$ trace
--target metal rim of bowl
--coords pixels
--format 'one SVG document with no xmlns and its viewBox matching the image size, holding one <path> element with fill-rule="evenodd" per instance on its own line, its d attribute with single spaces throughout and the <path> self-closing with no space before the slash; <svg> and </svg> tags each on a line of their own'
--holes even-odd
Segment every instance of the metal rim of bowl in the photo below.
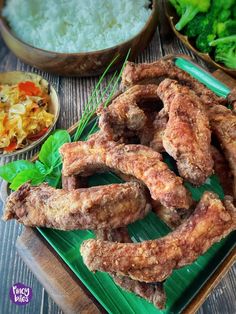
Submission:
<svg viewBox="0 0 236 314">
<path fill-rule="evenodd" d="M 53 90 L 54 90 L 55 93 L 57 98 L 57 109 L 56 113 L 54 117 L 54 121 L 53 122 L 46 133 L 41 137 L 37 140 L 26 146 L 22 148 L 10 153 L 6 153 L 0 152 L 0 158 L 10 157 L 24 153 L 29 152 L 27 151 L 31 150 L 36 147 L 41 143 L 48 137 L 55 127 L 59 117 L 60 113 L 60 100 L 57 92 L 51 83 L 50 83 L 44 78 L 42 76 L 32 72 L 18 71 L 11 71 L 7 72 L 4 73 L 8 73 L 14 72 L 23 73 L 27 73 L 34 76 L 37 76 L 46 81 L 50 87 L 50 91 Z"/>
<path fill-rule="evenodd" d="M 60 57 L 67 56 L 69 55 L 75 57 L 80 57 L 89 56 L 95 54 L 104 54 L 120 47 L 120 45 L 124 45 L 128 44 L 137 38 L 146 28 L 149 24 L 153 17 L 156 13 L 157 8 L 158 0 L 151 0 L 152 7 L 152 11 L 145 24 L 139 32 L 135 35 L 129 39 L 116 45 L 104 49 L 85 52 L 71 53 L 65 53 L 48 50 L 47 50 L 33 46 L 18 38 L 11 29 L 8 25 L 7 21 L 5 19 L 1 14 L 2 9 L 1 7 L 0 14 L 0 32 L 3 27 L 5 31 L 9 33 L 19 44 L 23 44 L 31 49 L 39 51 L 46 54 L 52 53 L 59 56 Z"/>
</svg>

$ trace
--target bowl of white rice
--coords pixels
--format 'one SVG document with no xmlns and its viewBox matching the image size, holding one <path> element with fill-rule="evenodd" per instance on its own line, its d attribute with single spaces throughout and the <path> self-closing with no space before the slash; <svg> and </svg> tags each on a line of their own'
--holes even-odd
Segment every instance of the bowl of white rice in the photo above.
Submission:
<svg viewBox="0 0 236 314">
<path fill-rule="evenodd" d="M 157 0 L 108 0 L 72 0 L 68 1 L 62 0 L 0 0 L 0 31 L 6 44 L 15 55 L 25 62 L 42 70 L 65 76 L 93 76 L 101 74 L 115 57 L 119 55 L 111 70 L 115 69 L 120 67 L 131 47 L 131 51 L 129 59 L 133 59 L 137 54 L 145 48 L 151 39 L 157 27 Z"/>
</svg>

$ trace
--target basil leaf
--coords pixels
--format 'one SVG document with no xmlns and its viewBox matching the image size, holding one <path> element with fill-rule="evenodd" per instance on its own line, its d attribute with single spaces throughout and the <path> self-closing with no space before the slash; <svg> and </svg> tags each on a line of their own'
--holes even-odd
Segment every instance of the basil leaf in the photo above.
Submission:
<svg viewBox="0 0 236 314">
<path fill-rule="evenodd" d="M 41 173 L 35 168 L 36 169 L 32 169 L 24 170 L 17 174 L 17 175 L 12 182 L 10 186 L 10 187 L 12 190 L 16 190 L 24 183 L 28 181 L 33 185 L 37 185 L 43 182 L 45 177 L 45 175 Z"/>
<path fill-rule="evenodd" d="M 53 135 L 49 136 L 49 137 L 42 146 L 42 147 L 39 154 L 39 159 L 43 164 L 49 168 L 53 167 L 59 164 L 61 159 L 60 152 L 59 154 L 59 149 L 63 144 L 71 141 L 70 136 L 67 131 L 63 130 L 57 130 Z"/>
<path fill-rule="evenodd" d="M 0 177 L 1 177 L 8 182 L 11 183 L 17 175 L 19 173 L 24 170 L 31 170 L 35 169 L 35 165 L 32 163 L 28 161 L 24 160 L 18 160 L 9 163 L 5 165 L 0 167 Z"/>
<path fill-rule="evenodd" d="M 40 173 L 45 175 L 46 173 L 47 175 L 48 170 L 47 166 L 46 168 L 44 164 L 37 160 L 35 161 L 35 165 L 37 169 L 37 171 L 38 169 Z"/>
<path fill-rule="evenodd" d="M 61 166 L 57 166 L 59 167 L 54 168 L 52 172 L 45 176 L 45 180 L 49 185 L 54 187 L 58 187 L 59 184 L 61 179 Z"/>
</svg>

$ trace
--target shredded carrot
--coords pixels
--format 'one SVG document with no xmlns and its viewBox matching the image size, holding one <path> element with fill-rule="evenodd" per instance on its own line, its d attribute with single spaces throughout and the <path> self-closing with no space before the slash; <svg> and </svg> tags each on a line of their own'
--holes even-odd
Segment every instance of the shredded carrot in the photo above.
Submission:
<svg viewBox="0 0 236 314">
<path fill-rule="evenodd" d="M 39 96 L 41 94 L 41 90 L 32 82 L 31 81 L 28 81 L 24 82 L 20 82 L 18 85 L 19 90 L 29 96 Z"/>
<path fill-rule="evenodd" d="M 17 146 L 17 140 L 15 139 L 13 139 L 10 144 L 6 147 L 5 146 L 4 151 L 9 152 L 11 152 L 15 150 Z"/>
</svg>

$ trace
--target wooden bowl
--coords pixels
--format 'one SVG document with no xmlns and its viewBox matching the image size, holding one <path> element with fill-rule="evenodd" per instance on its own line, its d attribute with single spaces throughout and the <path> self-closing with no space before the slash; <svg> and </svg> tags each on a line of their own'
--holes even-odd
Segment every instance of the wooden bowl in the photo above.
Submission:
<svg viewBox="0 0 236 314">
<path fill-rule="evenodd" d="M 4 72 L 0 73 L 0 84 L 6 84 L 13 85 L 23 81 L 31 81 L 36 82 L 45 89 L 48 90 L 48 94 L 50 95 L 49 100 L 48 110 L 47 111 L 53 114 L 54 118 L 53 122 L 46 133 L 41 137 L 37 140 L 26 146 L 21 149 L 18 149 L 10 153 L 4 153 L 0 152 L 0 157 L 6 157 L 13 156 L 18 154 L 27 152 L 35 147 L 45 140 L 54 128 L 59 116 L 60 110 L 60 105 L 58 97 L 56 92 L 54 88 L 44 79 L 40 76 L 36 74 L 32 73 L 16 71 L 11 72 Z"/>
<path fill-rule="evenodd" d="M 92 52 L 72 53 L 59 53 L 36 48 L 20 40 L 14 35 L 5 19 L 1 15 L 1 11 L 5 0 L 0 0 L 0 31 L 6 44 L 18 58 L 31 65 L 42 70 L 65 76 L 94 76 L 103 73 L 115 56 L 119 55 L 118 59 L 114 64 L 111 70 L 121 67 L 127 54 L 129 49 L 131 48 L 130 60 L 135 58 L 137 54 L 145 48 L 151 39 L 156 29 L 158 21 L 157 14 L 157 4 L 158 0 L 152 0 L 152 11 L 150 17 L 141 31 L 135 36 L 119 45 L 106 49 Z"/>
<path fill-rule="evenodd" d="M 176 36 L 190 49 L 205 61 L 210 63 L 212 65 L 222 70 L 235 77 L 236 77 L 236 69 L 229 68 L 220 63 L 218 63 L 207 53 L 203 53 L 196 49 L 194 45 L 194 41 L 190 39 L 185 35 L 182 34 L 176 30 L 175 25 L 178 21 L 179 19 L 175 10 L 168 0 L 164 2 L 164 7 L 165 13 L 169 21 L 171 27 Z"/>
</svg>

